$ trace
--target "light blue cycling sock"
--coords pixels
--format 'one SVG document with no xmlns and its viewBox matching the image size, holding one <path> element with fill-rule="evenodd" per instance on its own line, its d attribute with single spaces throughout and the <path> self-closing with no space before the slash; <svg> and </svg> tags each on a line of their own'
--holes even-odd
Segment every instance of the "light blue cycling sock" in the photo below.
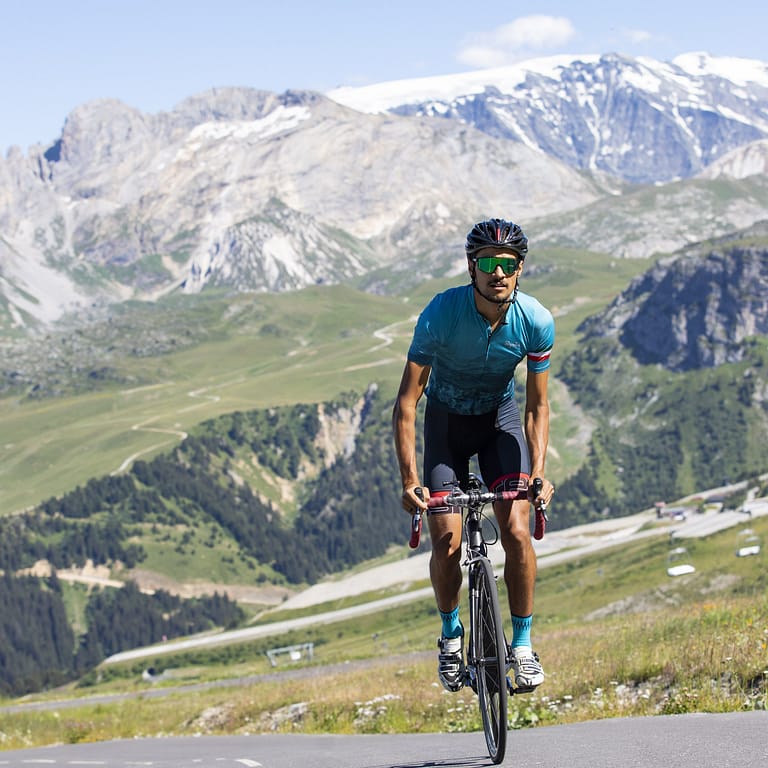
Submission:
<svg viewBox="0 0 768 768">
<path fill-rule="evenodd" d="M 511 645 L 513 648 L 522 646 L 531 647 L 531 640 L 530 638 L 532 622 L 532 614 L 526 617 L 517 616 L 513 614 L 512 617 L 513 637 Z"/>
<path fill-rule="evenodd" d="M 461 636 L 463 633 L 463 626 L 459 618 L 459 606 L 449 612 L 440 611 L 440 615 L 442 620 L 442 636 L 448 638 L 453 638 Z"/>
</svg>

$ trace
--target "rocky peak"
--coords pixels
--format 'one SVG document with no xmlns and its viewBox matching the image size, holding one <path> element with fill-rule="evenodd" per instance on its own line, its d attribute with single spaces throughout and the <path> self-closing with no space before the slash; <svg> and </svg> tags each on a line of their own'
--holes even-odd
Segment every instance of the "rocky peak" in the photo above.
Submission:
<svg viewBox="0 0 768 768">
<path fill-rule="evenodd" d="M 766 217 L 765 142 L 768 135 L 768 67 L 758 62 L 740 63 L 741 80 L 727 79 L 733 63 L 702 58 L 670 64 L 610 55 L 543 59 L 499 70 L 360 89 L 336 99 L 309 91 L 268 92 L 246 88 L 218 88 L 190 97 L 168 112 L 149 115 L 110 99 L 86 103 L 70 113 L 58 142 L 0 158 L 0 328 L 52 321 L 66 311 L 95 302 L 153 298 L 176 290 L 197 291 L 211 285 L 258 291 L 295 290 L 298 284 L 351 282 L 379 292 L 395 289 L 415 262 L 437 278 L 461 268 L 461 239 L 475 217 L 506 211 L 549 246 L 595 248 L 616 257 L 646 256 L 747 226 Z M 658 183 L 697 173 L 706 165 L 713 173 L 688 185 Z M 654 187 L 630 188 L 620 180 L 653 181 Z M 297 280 L 296 263 L 306 267 Z"/>
<path fill-rule="evenodd" d="M 660 364 L 666 368 L 678 371 L 715 366 L 741 360 L 744 354 L 743 342 L 750 337 L 768 334 L 768 221 L 753 228 L 740 239 L 728 238 L 706 248 L 698 246 L 687 249 L 679 255 L 660 260 L 654 267 L 638 278 L 603 312 L 589 319 L 578 329 L 588 336 L 616 337 L 641 364 Z"/>
</svg>

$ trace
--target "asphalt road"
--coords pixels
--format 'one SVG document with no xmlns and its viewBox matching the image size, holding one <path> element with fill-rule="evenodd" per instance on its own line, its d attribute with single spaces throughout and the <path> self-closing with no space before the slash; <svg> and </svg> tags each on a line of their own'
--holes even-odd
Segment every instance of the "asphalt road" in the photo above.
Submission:
<svg viewBox="0 0 768 768">
<path fill-rule="evenodd" d="M 0 766 L 52 766 L 56 768 L 80 766 L 103 766 L 107 768 L 243 768 L 472 768 L 490 765 L 482 733 L 347 736 L 273 735 L 144 739 L 57 746 L 14 752 L 0 752 Z M 768 711 L 720 714 L 698 714 L 605 720 L 509 732 L 508 752 L 503 765 L 521 768 L 755 768 L 768 766 Z"/>
</svg>

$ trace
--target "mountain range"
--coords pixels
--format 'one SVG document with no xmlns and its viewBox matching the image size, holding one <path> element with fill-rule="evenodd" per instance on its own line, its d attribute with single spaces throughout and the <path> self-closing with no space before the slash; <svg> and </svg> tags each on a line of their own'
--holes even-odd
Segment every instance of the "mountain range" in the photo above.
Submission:
<svg viewBox="0 0 768 768">
<path fill-rule="evenodd" d="M 66 117 L 60 138 L 50 147 L 12 148 L 0 163 L 0 330 L 17 335 L 47 326 L 65 315 L 130 299 L 154 300 L 165 295 L 220 286 L 239 291 L 283 292 L 315 284 L 347 283 L 371 292 L 391 293 L 408 284 L 415 266 L 425 278 L 461 272 L 463 235 L 474 220 L 502 214 L 523 224 L 535 248 L 580 248 L 616 258 L 668 254 L 685 245 L 740 230 L 768 217 L 768 66 L 764 62 L 689 54 L 668 62 L 611 55 L 540 59 L 498 70 L 332 91 L 326 95 L 300 90 L 277 94 L 250 89 L 223 87 L 189 98 L 169 113 L 145 114 L 118 101 L 102 100 L 81 105 Z"/>
<path fill-rule="evenodd" d="M 663 183 L 696 175 L 734 148 L 765 139 L 768 128 L 768 65 L 759 61 L 717 58 L 694 52 L 664 63 L 644 57 L 632 58 L 616 55 L 543 58 L 504 68 L 465 75 L 380 84 L 364 88 L 340 88 L 330 94 L 332 98 L 362 111 L 435 116 L 461 120 L 491 135 L 522 142 L 573 167 L 639 184 Z"/>
</svg>

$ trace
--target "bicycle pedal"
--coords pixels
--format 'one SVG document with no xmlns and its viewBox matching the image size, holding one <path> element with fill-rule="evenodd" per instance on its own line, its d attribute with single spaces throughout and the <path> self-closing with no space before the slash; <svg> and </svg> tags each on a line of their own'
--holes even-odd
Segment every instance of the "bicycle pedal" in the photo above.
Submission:
<svg viewBox="0 0 768 768">
<path fill-rule="evenodd" d="M 515 695 L 532 693 L 536 690 L 536 686 L 522 686 L 514 687 L 511 679 L 507 676 L 507 687 L 509 695 Z"/>
</svg>

